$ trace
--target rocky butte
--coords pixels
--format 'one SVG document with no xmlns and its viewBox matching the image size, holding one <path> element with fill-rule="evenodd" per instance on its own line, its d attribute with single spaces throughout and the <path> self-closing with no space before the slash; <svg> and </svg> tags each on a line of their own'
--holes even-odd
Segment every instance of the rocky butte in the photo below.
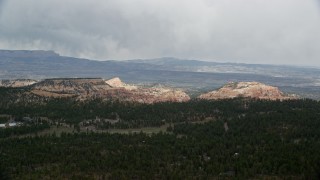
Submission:
<svg viewBox="0 0 320 180">
<path fill-rule="evenodd" d="M 31 92 L 35 94 L 40 96 L 53 97 L 78 97 L 81 99 L 85 99 L 83 98 L 98 96 L 105 91 L 106 91 L 112 88 L 104 82 L 101 78 L 60 78 L 58 79 L 47 79 L 33 85 Z"/>
<path fill-rule="evenodd" d="M 295 99 L 298 97 L 294 95 L 287 95 L 282 92 L 276 87 L 270 86 L 262 83 L 256 82 L 233 82 L 227 84 L 221 88 L 217 90 L 200 95 L 199 98 L 202 99 L 212 100 L 219 99 L 227 99 L 239 97 L 242 97 L 258 99 L 275 100 L 280 100 Z"/>
<path fill-rule="evenodd" d="M 182 91 L 169 88 L 157 88 L 153 87 L 149 88 L 139 87 L 123 83 L 118 77 L 112 79 L 106 80 L 99 78 L 74 78 L 52 79 L 47 79 L 33 85 L 31 89 L 32 93 L 40 96 L 49 97 L 75 97 L 78 99 L 83 100 L 91 98 L 100 98 L 106 100 L 114 100 L 136 102 L 145 103 L 149 104 L 159 102 L 182 102 L 189 101 L 190 97 L 186 93 Z"/>
<path fill-rule="evenodd" d="M 46 79 L 41 81 L 29 80 L 28 79 L 24 80 L 0 80 L 0 87 L 24 87 L 28 86 L 27 93 L 31 93 L 43 97 L 50 97 L 54 98 L 67 97 L 73 97 L 80 100 L 92 99 L 93 98 L 100 98 L 104 100 L 114 100 L 134 102 L 145 103 L 149 104 L 159 102 L 185 102 L 190 100 L 190 98 L 186 93 L 181 90 L 160 86 L 146 87 L 142 87 L 134 85 L 130 85 L 122 82 L 120 78 L 117 77 L 107 80 L 100 78 L 68 78 Z M 201 95 L 197 98 L 211 100 L 220 99 L 227 99 L 239 97 L 253 98 L 256 99 L 278 100 L 297 99 L 297 95 L 288 95 L 282 92 L 276 87 L 257 82 L 235 82 L 229 83 L 217 90 Z"/>
</svg>

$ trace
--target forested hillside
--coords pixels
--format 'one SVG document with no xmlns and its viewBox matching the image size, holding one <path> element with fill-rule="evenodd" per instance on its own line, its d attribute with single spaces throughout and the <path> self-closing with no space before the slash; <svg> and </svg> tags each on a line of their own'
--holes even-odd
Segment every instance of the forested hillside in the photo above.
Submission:
<svg viewBox="0 0 320 180">
<path fill-rule="evenodd" d="M 296 100 L 278 101 L 256 100 L 239 98 L 235 99 L 210 101 L 198 100 L 181 103 L 159 103 L 150 105 L 133 103 L 107 102 L 99 100 L 81 101 L 70 98 L 52 99 L 39 97 L 31 95 L 22 95 L 21 89 L 6 89 L 2 88 L 0 94 L 0 114 L 4 123 L 8 118 L 22 123 L 20 127 L 0 128 L 0 179 L 135 179 L 206 179 L 225 178 L 246 179 L 250 178 L 259 179 L 320 179 L 320 102 L 309 100 Z M 162 127 L 168 127 L 160 133 L 130 133 L 131 128 Z M 128 130 L 128 134 L 112 133 L 107 132 L 111 129 L 119 129 Z M 72 131 L 58 131 L 60 127 L 68 128 Z"/>
</svg>

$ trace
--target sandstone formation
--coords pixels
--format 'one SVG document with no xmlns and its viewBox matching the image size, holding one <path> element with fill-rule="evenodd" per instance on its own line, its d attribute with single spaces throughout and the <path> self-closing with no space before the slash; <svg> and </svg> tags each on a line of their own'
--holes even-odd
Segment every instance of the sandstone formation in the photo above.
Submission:
<svg viewBox="0 0 320 180">
<path fill-rule="evenodd" d="M 135 90 L 130 91 L 132 92 L 136 95 L 132 96 L 136 99 L 133 100 L 139 102 L 144 103 L 149 103 L 147 104 L 158 102 L 185 102 L 190 100 L 190 97 L 184 92 L 180 90 L 175 90 L 168 88 L 139 88 Z"/>
<path fill-rule="evenodd" d="M 102 79 L 98 78 L 64 78 L 62 79 L 47 79 L 42 81 L 38 83 L 33 86 L 32 91 L 33 93 L 41 96 L 56 97 L 58 97 L 79 96 L 79 98 L 83 98 L 95 96 L 98 96 L 105 91 L 111 88 L 111 86 L 107 85 Z"/>
<path fill-rule="evenodd" d="M 236 83 L 232 82 L 227 84 L 221 88 L 215 91 L 210 92 L 199 96 L 200 99 L 206 99 L 210 100 L 221 99 L 226 99 L 240 97 L 244 97 L 258 99 L 279 100 L 293 99 L 297 98 L 296 96 L 292 95 L 286 95 L 282 92 L 276 87 L 270 86 L 262 83 L 256 82 L 240 82 Z"/>
<path fill-rule="evenodd" d="M 22 87 L 29 86 L 36 83 L 38 81 L 27 79 L 19 79 L 15 80 L 0 80 L 0 87 Z"/>
<path fill-rule="evenodd" d="M 31 91 L 32 93 L 40 96 L 51 97 L 75 97 L 81 100 L 92 98 L 101 98 L 107 100 L 114 100 L 147 103 L 149 104 L 157 102 L 164 102 L 168 101 L 173 102 L 182 102 L 190 100 L 190 97 L 183 91 L 166 88 L 146 88 L 129 85 L 125 84 L 118 78 L 114 78 L 106 81 L 102 79 L 98 78 L 87 78 L 73 79 L 68 78 L 66 79 L 48 79 L 40 82 L 34 85 Z"/>
<path fill-rule="evenodd" d="M 114 88 L 123 88 L 129 90 L 133 90 L 138 88 L 137 86 L 131 85 L 130 85 L 123 83 L 119 77 L 116 77 L 105 81 L 108 85 Z"/>
</svg>

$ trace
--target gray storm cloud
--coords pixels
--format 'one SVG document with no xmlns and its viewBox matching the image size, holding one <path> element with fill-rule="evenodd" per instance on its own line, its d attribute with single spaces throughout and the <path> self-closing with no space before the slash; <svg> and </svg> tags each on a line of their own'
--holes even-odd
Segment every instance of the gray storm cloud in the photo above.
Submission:
<svg viewBox="0 0 320 180">
<path fill-rule="evenodd" d="M 266 63 L 271 64 L 294 64 L 320 66 L 320 8 L 317 0 L 208 0 L 40 0 L 0 0 L 0 49 L 47 49 L 54 50 L 64 55 L 104 60 L 109 59 L 123 59 L 150 58 L 168 56 L 191 59 L 200 59 L 224 62 Z"/>
</svg>

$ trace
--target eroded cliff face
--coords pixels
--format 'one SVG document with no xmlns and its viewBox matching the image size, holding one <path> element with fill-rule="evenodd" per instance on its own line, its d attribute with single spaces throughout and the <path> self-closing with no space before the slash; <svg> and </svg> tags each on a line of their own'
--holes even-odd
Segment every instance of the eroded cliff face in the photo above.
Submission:
<svg viewBox="0 0 320 180">
<path fill-rule="evenodd" d="M 143 103 L 149 103 L 147 104 L 158 102 L 185 102 L 190 100 L 190 97 L 184 92 L 180 90 L 176 90 L 168 88 L 139 88 L 130 92 L 134 93 L 134 100 L 132 101 L 135 101 Z"/>
<path fill-rule="evenodd" d="M 294 95 L 286 95 L 282 92 L 276 87 L 270 86 L 262 83 L 256 82 L 239 82 L 237 83 L 229 83 L 219 89 L 199 96 L 200 99 L 214 100 L 215 99 L 226 99 L 240 97 L 244 97 L 258 99 L 278 100 L 295 99 L 298 97 Z"/>
<path fill-rule="evenodd" d="M 105 81 L 105 82 L 112 87 L 112 91 L 108 91 L 113 93 L 118 93 L 118 96 L 111 96 L 120 100 L 132 101 L 136 102 L 145 103 L 149 104 L 157 102 L 182 102 L 189 101 L 190 99 L 189 95 L 188 95 L 184 92 L 180 90 L 173 89 L 164 87 L 152 87 L 150 88 L 140 87 L 133 85 L 129 85 L 121 81 L 120 78 L 116 77 Z M 110 92 L 109 95 L 110 97 Z"/>
<path fill-rule="evenodd" d="M 112 88 L 102 80 L 104 79 L 96 78 L 66 78 L 64 79 L 50 79 L 44 80 L 34 85 L 31 92 L 38 95 L 42 96 L 55 97 L 64 97 L 77 96 L 81 99 L 87 97 L 98 96 L 105 91 Z"/>
<path fill-rule="evenodd" d="M 106 81 L 97 77 L 96 79 L 50 79 L 42 81 L 34 85 L 31 91 L 33 93 L 40 96 L 51 97 L 75 97 L 81 100 L 92 98 L 101 98 L 105 100 L 112 100 L 127 101 L 145 103 L 149 104 L 159 102 L 184 102 L 190 100 L 190 97 L 184 92 L 180 90 L 176 90 L 168 88 L 146 88 L 129 85 L 125 84 L 118 78 L 114 78 Z"/>
<path fill-rule="evenodd" d="M 32 85 L 38 82 L 36 80 L 24 79 L 18 79 L 16 80 L 0 80 L 0 87 L 23 87 Z"/>
<path fill-rule="evenodd" d="M 160 86 L 148 88 L 125 84 L 127 83 L 122 82 L 120 78 L 117 77 L 107 80 L 100 78 L 70 78 L 48 79 L 38 82 L 34 80 L 0 80 L 0 87 L 22 87 L 29 86 L 28 92 L 39 96 L 56 98 L 63 97 L 73 97 L 82 100 L 93 98 L 100 98 L 106 100 L 112 100 L 136 102 L 145 103 L 149 104 L 159 102 L 185 102 L 190 100 L 190 97 L 184 91 Z M 299 96 L 291 95 L 287 95 L 282 92 L 276 87 L 257 82 L 240 82 L 236 83 L 229 83 L 218 90 L 206 93 L 199 96 L 198 98 L 211 100 L 220 99 L 226 99 L 240 97 L 244 97 L 258 99 L 278 100 L 297 99 Z"/>
<path fill-rule="evenodd" d="M 114 88 L 123 88 L 129 90 L 133 90 L 138 89 L 138 87 L 133 85 L 130 85 L 123 83 L 119 77 L 116 77 L 105 81 L 108 85 Z"/>
</svg>

